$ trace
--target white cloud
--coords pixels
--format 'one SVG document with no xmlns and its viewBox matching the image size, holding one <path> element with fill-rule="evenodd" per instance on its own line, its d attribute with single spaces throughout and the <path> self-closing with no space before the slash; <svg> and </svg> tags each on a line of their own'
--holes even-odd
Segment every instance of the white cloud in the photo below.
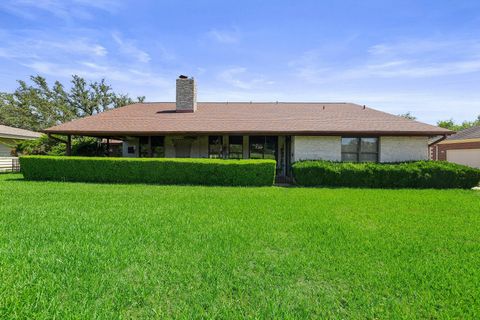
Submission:
<svg viewBox="0 0 480 320">
<path fill-rule="evenodd" d="M 108 50 L 103 46 L 86 38 L 73 38 L 53 40 L 49 40 L 34 34 L 30 36 L 29 36 L 22 33 L 14 35 L 5 35 L 0 38 L 4 46 L 0 47 L 0 57 L 9 58 L 25 59 L 27 58 L 36 59 L 43 56 L 66 54 L 70 54 L 92 56 L 103 57 L 108 54 Z"/>
<path fill-rule="evenodd" d="M 122 52 L 127 55 L 141 63 L 148 63 L 151 59 L 149 54 L 142 50 L 138 48 L 132 40 L 127 40 L 123 39 L 120 33 L 116 32 L 111 35 L 117 44 Z"/>
<path fill-rule="evenodd" d="M 64 78 L 69 78 L 73 75 L 78 75 L 93 80 L 105 78 L 109 81 L 113 81 L 126 83 L 134 85 L 143 85 L 154 86 L 159 88 L 169 86 L 170 82 L 161 76 L 157 74 L 147 71 L 142 71 L 125 66 L 106 64 L 100 64 L 89 61 L 72 61 L 69 63 L 56 63 L 45 61 L 35 61 L 30 63 L 26 63 L 23 65 L 29 68 L 40 74 Z"/>
<path fill-rule="evenodd" d="M 234 44 L 239 42 L 240 40 L 240 32 L 236 28 L 232 30 L 227 30 L 211 29 L 208 33 L 207 31 L 207 36 L 211 39 L 217 42 L 224 44 Z"/>
<path fill-rule="evenodd" d="M 79 18 L 86 19 L 90 19 L 95 16 L 90 12 L 93 10 L 100 10 L 112 13 L 119 9 L 120 4 L 118 1 L 110 0 L 75 0 L 71 1 L 55 0 L 3 0 L 0 4 L 0 8 L 10 13 L 26 19 L 36 19 L 39 13 L 46 12 L 58 18 L 65 20 L 74 20 Z"/>
<path fill-rule="evenodd" d="M 254 89 L 262 86 L 263 85 L 269 85 L 273 84 L 273 81 L 267 81 L 263 75 L 247 73 L 247 69 L 243 67 L 233 67 L 224 70 L 219 73 L 218 78 L 225 83 L 237 88 L 242 89 Z"/>
<path fill-rule="evenodd" d="M 376 44 L 370 47 L 362 54 L 366 55 L 363 60 L 348 60 L 333 61 L 324 57 L 319 49 L 307 51 L 302 55 L 288 64 L 297 78 L 314 83 L 323 83 L 331 81 L 340 81 L 357 79 L 386 78 L 396 79 L 441 77 L 480 72 L 480 41 L 476 40 L 434 41 L 436 40 L 412 40 L 400 42 Z"/>
</svg>

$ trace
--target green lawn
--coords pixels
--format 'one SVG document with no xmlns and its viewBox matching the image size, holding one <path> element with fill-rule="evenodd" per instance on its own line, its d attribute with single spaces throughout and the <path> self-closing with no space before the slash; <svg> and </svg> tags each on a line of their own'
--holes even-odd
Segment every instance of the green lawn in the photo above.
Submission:
<svg viewBox="0 0 480 320">
<path fill-rule="evenodd" d="M 24 181 L 20 175 L 0 174 L 0 318 L 66 319 L 71 318 L 229 318 L 456 318 L 480 318 L 480 192 L 467 190 L 400 190 L 202 187 L 92 184 Z"/>
</svg>

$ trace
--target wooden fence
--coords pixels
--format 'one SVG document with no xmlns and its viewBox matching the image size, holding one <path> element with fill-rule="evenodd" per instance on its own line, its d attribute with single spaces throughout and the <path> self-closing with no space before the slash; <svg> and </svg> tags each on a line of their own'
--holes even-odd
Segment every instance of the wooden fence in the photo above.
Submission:
<svg viewBox="0 0 480 320">
<path fill-rule="evenodd" d="M 20 170 L 20 166 L 18 158 L 14 157 L 0 157 L 0 172 L 19 172 Z"/>
</svg>

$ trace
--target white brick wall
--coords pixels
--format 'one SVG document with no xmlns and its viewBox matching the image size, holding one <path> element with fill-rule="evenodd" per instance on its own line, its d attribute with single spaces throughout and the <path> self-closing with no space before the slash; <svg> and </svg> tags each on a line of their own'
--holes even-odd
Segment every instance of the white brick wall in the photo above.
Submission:
<svg viewBox="0 0 480 320">
<path fill-rule="evenodd" d="M 293 161 L 306 160 L 320 160 L 341 161 L 341 136 L 292 136 L 293 143 L 292 147 L 293 153 Z"/>
<path fill-rule="evenodd" d="M 380 162 L 397 162 L 401 161 L 424 160 L 428 160 L 428 137 L 418 137 L 412 136 L 406 137 L 386 136 L 380 137 Z"/>
<path fill-rule="evenodd" d="M 341 161 L 341 136 L 294 136 L 292 146 L 293 154 L 293 161 L 306 160 L 320 160 Z M 428 160 L 428 138 L 411 136 L 407 137 L 385 136 L 380 137 L 380 162 L 393 162 L 419 160 Z"/>
</svg>

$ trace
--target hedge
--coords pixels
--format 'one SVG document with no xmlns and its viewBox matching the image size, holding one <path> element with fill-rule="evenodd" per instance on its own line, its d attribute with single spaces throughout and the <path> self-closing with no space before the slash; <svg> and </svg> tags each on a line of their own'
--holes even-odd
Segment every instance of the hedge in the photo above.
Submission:
<svg viewBox="0 0 480 320">
<path fill-rule="evenodd" d="M 317 161 L 301 161 L 293 164 L 293 172 L 295 181 L 298 185 L 309 186 L 350 187 L 383 188 L 471 188 L 477 186 L 480 181 L 480 170 L 462 165 L 441 161 L 422 161 L 399 163 L 355 163 L 339 162 Z"/>
<path fill-rule="evenodd" d="M 251 186 L 270 186 L 274 183 L 276 162 L 272 160 L 226 160 L 204 159 L 132 158 L 59 157 L 53 156 L 21 156 L 20 161 L 21 170 L 26 180 L 43 180 L 89 182 L 130 183 L 177 184 L 200 185 Z"/>
</svg>

